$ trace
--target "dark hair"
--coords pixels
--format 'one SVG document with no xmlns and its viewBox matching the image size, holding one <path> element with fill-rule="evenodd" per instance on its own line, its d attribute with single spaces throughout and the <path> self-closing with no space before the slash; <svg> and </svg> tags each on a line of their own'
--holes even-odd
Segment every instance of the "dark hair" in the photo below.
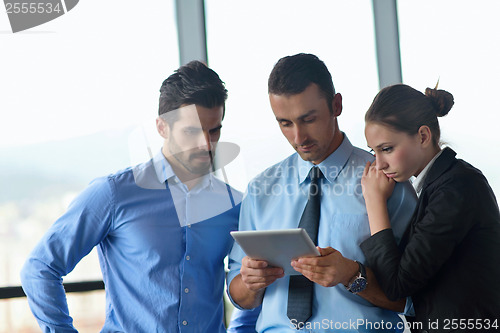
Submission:
<svg viewBox="0 0 500 333">
<path fill-rule="evenodd" d="M 178 109 L 185 104 L 195 104 L 210 108 L 222 106 L 225 113 L 225 102 L 227 98 L 227 91 L 224 83 L 219 77 L 217 73 L 199 61 L 192 61 L 178 69 L 174 73 L 164 80 L 160 89 L 159 108 L 159 115 L 164 115 L 170 125 L 177 120 L 175 115 L 177 112 L 170 113 L 170 118 L 168 112 Z"/>
<path fill-rule="evenodd" d="M 445 116 L 451 109 L 454 103 L 453 95 L 447 91 L 435 89 L 427 88 L 424 94 L 407 85 L 401 84 L 396 84 L 382 89 L 375 97 L 371 105 L 365 115 L 365 122 L 374 122 L 386 125 L 398 131 L 404 132 L 410 135 L 415 135 L 420 127 L 425 125 L 429 127 L 432 133 L 432 138 L 434 146 L 439 146 L 440 130 L 439 123 L 437 117 Z"/>
<path fill-rule="evenodd" d="M 300 53 L 292 56 L 287 56 L 280 59 L 276 64 L 271 72 L 268 81 L 268 93 L 278 95 L 293 95 L 301 93 L 308 88 L 311 83 L 315 83 L 320 89 L 326 99 L 331 112 L 333 112 L 332 103 L 335 93 L 332 77 L 325 64 L 316 55 Z"/>
</svg>

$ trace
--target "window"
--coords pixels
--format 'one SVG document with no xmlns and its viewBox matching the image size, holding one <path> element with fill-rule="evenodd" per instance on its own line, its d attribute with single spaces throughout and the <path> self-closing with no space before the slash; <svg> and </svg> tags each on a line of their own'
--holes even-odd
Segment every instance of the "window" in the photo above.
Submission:
<svg viewBox="0 0 500 333">
<path fill-rule="evenodd" d="M 291 154 L 293 150 L 280 131 L 269 104 L 267 90 L 267 79 L 275 63 L 282 57 L 302 52 L 315 54 L 324 62 L 331 72 L 336 91 L 342 94 L 344 109 L 342 115 L 338 118 L 341 130 L 345 131 L 353 144 L 366 148 L 364 133 L 364 114 L 378 90 L 378 84 L 371 1 L 293 1 L 254 1 L 250 4 L 226 0 L 206 0 L 207 37 L 209 64 L 226 83 L 229 94 L 221 140 L 236 142 L 241 148 L 241 154 L 235 162 L 226 168 L 230 184 L 244 191 L 248 181 L 259 172 Z"/>
<path fill-rule="evenodd" d="M 0 196 L 0 287 L 20 285 L 19 272 L 28 254 L 52 223 L 65 211 L 68 204 L 93 178 L 105 175 L 138 162 L 136 156 L 146 156 L 146 144 L 134 142 L 135 129 L 146 122 L 154 126 L 161 83 L 179 64 L 173 1 L 151 1 L 146 4 L 111 0 L 103 2 L 79 2 L 75 8 L 59 18 L 29 30 L 12 34 L 6 13 L 0 13 L 0 74 L 0 92 L 0 182 L 2 189 Z M 93 292 L 88 294 L 68 295 L 70 310 L 76 323 L 89 323 L 89 317 L 98 319 L 95 327 L 87 328 L 90 333 L 102 328 L 104 309 L 104 292 Z M 0 324 L 0 332 L 16 332 L 38 326 L 28 307 L 26 299 L 0 300 Z M 91 253 L 65 278 L 65 282 L 102 279 L 96 254 Z"/>
<path fill-rule="evenodd" d="M 500 73 L 500 42 L 498 38 L 500 23 L 496 14 L 500 9 L 500 2 L 493 0 L 483 0 L 472 3 L 448 0 L 442 1 L 423 0 L 418 2 L 398 1 L 403 81 L 421 91 L 428 87 L 434 87 L 439 78 L 439 87 L 448 91 L 454 95 L 455 105 L 447 116 L 439 119 L 441 126 L 441 139 L 457 152 L 457 157 L 462 158 L 481 170 L 486 177 L 497 196 L 500 194 L 500 176 L 498 172 L 500 165 L 497 155 L 500 146 L 497 125 L 500 120 L 500 101 L 497 99 Z"/>
</svg>

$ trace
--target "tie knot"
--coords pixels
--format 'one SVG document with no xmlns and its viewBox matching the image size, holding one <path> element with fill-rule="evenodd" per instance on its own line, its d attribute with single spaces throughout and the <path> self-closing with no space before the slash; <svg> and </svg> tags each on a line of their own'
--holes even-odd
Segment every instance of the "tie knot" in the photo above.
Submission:
<svg viewBox="0 0 500 333">
<path fill-rule="evenodd" d="M 311 182 L 316 182 L 323 177 L 323 174 L 320 168 L 316 166 L 315 166 L 313 167 L 312 167 L 309 173 L 309 176 L 311 180 Z"/>
</svg>

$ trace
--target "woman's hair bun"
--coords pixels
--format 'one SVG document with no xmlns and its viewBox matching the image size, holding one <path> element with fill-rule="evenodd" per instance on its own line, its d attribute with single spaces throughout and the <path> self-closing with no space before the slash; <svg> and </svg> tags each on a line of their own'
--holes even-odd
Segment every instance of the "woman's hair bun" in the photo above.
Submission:
<svg viewBox="0 0 500 333">
<path fill-rule="evenodd" d="M 444 90 L 440 90 L 431 88 L 426 88 L 425 92 L 425 96 L 429 98 L 434 106 L 436 111 L 436 116 L 441 117 L 447 115 L 450 110 L 454 104 L 454 99 L 452 94 Z"/>
</svg>

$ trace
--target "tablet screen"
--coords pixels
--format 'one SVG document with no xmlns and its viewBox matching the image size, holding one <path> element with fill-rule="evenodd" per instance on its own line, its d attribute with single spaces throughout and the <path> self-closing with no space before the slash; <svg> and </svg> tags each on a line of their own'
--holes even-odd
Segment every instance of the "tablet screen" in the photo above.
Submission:
<svg viewBox="0 0 500 333">
<path fill-rule="evenodd" d="M 319 252 L 305 230 L 301 228 L 295 229 L 269 230 L 247 231 L 232 231 L 231 235 L 240 246 L 248 257 L 255 259 L 265 260 L 271 265 L 277 267 L 281 267 L 285 270 L 285 275 L 300 275 L 300 273 L 294 270 L 291 264 L 292 259 L 305 256 L 320 256 Z"/>
</svg>

